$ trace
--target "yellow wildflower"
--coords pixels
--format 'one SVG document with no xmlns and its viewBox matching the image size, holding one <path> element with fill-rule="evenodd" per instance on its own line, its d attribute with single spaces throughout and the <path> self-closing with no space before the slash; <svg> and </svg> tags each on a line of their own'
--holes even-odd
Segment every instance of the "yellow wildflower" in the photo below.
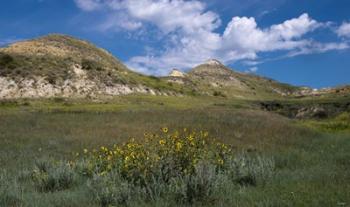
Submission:
<svg viewBox="0 0 350 207">
<path fill-rule="evenodd" d="M 176 150 L 179 151 L 182 149 L 182 143 L 178 142 L 176 144 Z"/>
<path fill-rule="evenodd" d="M 166 144 L 166 141 L 163 139 L 162 138 L 159 142 L 160 146 L 161 144 L 162 146 Z"/>
<path fill-rule="evenodd" d="M 84 149 L 84 152 L 85 154 L 89 152 L 88 151 L 87 149 Z"/>
<path fill-rule="evenodd" d="M 127 155 L 124 159 L 126 162 L 130 160 L 130 157 L 128 156 Z"/>
<path fill-rule="evenodd" d="M 101 149 L 101 151 L 107 152 L 108 150 L 106 147 L 102 146 Z"/>
<path fill-rule="evenodd" d="M 225 164 L 223 163 L 225 162 L 221 159 L 218 159 L 218 163 L 221 165 Z"/>
<path fill-rule="evenodd" d="M 167 127 L 163 127 L 162 130 L 165 134 L 166 133 L 168 132 L 168 128 Z"/>
</svg>

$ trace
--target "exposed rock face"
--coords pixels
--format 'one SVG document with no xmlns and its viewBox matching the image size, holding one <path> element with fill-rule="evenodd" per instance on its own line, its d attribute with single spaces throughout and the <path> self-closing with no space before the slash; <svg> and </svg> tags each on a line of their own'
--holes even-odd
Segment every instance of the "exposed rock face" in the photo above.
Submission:
<svg viewBox="0 0 350 207">
<path fill-rule="evenodd" d="M 334 116 L 338 115 L 343 112 L 346 111 L 350 112 L 350 100 L 342 102 L 332 101 L 328 102 L 311 104 L 306 102 L 293 103 L 289 103 L 284 101 L 270 101 L 260 102 L 260 108 L 263 110 L 275 112 L 280 114 L 291 118 L 304 119 L 320 119 Z"/>
<path fill-rule="evenodd" d="M 169 75 L 169 77 L 185 77 L 186 75 L 186 74 L 177 69 L 173 69 Z"/>
<path fill-rule="evenodd" d="M 305 118 L 327 118 L 328 114 L 326 110 L 323 107 L 315 106 L 314 107 L 307 108 L 309 107 L 304 107 L 298 110 L 298 111 L 295 117 L 300 119 Z"/>
<path fill-rule="evenodd" d="M 0 99 L 25 98 L 37 98 L 60 97 L 93 97 L 101 95 L 124 95 L 134 93 L 139 93 L 155 95 L 168 95 L 167 93 L 154 90 L 141 85 L 132 86 L 120 84 L 106 84 L 101 82 L 88 79 L 87 75 L 80 65 L 77 64 L 73 66 L 74 77 L 57 83 L 51 83 L 43 77 L 24 78 L 20 80 L 16 80 L 6 77 L 0 77 Z"/>
<path fill-rule="evenodd" d="M 238 88 L 243 89 L 246 87 L 244 83 L 237 78 L 237 73 L 228 68 L 218 61 L 214 59 L 212 59 L 192 69 L 189 73 L 190 77 L 195 80 L 199 80 L 208 84 L 215 88 L 226 87 L 234 87 Z"/>
<path fill-rule="evenodd" d="M 218 66 L 223 65 L 221 62 L 215 59 L 211 59 L 207 60 L 204 64 L 214 66 Z"/>
<path fill-rule="evenodd" d="M 320 96 L 330 94 L 334 94 L 346 96 L 346 95 L 350 94 L 350 87 L 348 86 L 341 86 L 339 87 L 334 88 L 330 88 L 312 89 L 307 87 L 303 87 L 299 90 L 294 92 L 294 93 L 287 95 L 291 95 L 299 97 L 312 96 Z"/>
<path fill-rule="evenodd" d="M 99 84 L 90 80 L 84 79 L 74 79 L 66 80 L 60 84 L 52 84 L 50 83 L 42 77 L 37 77 L 30 79 L 23 79 L 20 81 L 15 81 L 11 79 L 3 77 L 0 77 L 0 99 L 25 98 L 37 98 L 60 97 L 92 97 L 100 95 L 124 95 L 134 93 L 142 93 L 156 95 L 165 95 L 140 85 L 140 86 L 129 87 L 129 86 L 120 84 L 116 84 L 112 86 L 108 86 L 104 84 Z"/>
</svg>

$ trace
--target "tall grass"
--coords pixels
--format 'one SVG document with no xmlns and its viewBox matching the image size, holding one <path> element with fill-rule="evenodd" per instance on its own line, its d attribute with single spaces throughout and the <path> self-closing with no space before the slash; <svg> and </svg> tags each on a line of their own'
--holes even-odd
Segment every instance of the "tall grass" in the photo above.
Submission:
<svg viewBox="0 0 350 207">
<path fill-rule="evenodd" d="M 6 172 L 2 171 L 1 173 L 0 171 L 0 206 L 20 206 L 22 202 L 22 190 L 18 183 L 13 177 L 9 176 Z"/>
</svg>

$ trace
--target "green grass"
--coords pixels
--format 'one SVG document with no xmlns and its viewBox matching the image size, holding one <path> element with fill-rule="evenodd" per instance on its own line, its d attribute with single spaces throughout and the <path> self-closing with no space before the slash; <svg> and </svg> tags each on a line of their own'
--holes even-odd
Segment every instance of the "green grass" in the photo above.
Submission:
<svg viewBox="0 0 350 207">
<path fill-rule="evenodd" d="M 29 177 L 37 161 L 42 160 L 68 160 L 73 158 L 75 153 L 85 148 L 92 148 L 103 145 L 108 146 L 123 142 L 127 139 L 142 137 L 144 132 L 158 132 L 160 127 L 166 126 L 172 129 L 190 128 L 207 130 L 213 136 L 228 144 L 232 144 L 237 153 L 246 152 L 274 158 L 276 167 L 275 175 L 264 185 L 253 186 L 227 185 L 214 195 L 214 199 L 205 203 L 192 204 L 199 206 L 346 206 L 350 204 L 350 134 L 346 131 L 336 134 L 331 131 L 323 131 L 316 127 L 309 127 L 308 123 L 291 120 L 276 114 L 256 110 L 254 106 L 244 101 L 221 98 L 127 96 L 96 103 L 80 100 L 26 100 L 8 101 L 0 103 L 0 166 L 2 166 L 0 190 L 0 206 L 99 206 L 89 190 L 79 179 L 65 189 L 48 193 L 38 190 Z M 174 206 L 179 205 L 165 198 L 154 201 L 140 203 L 136 201 L 131 205 L 140 206 Z M 343 116 L 336 120 L 344 120 Z"/>
<path fill-rule="evenodd" d="M 344 112 L 335 117 L 330 118 L 323 120 L 317 120 L 319 121 L 313 120 L 308 120 L 304 121 L 304 124 L 314 129 L 326 132 L 335 133 L 346 133 L 350 132 L 350 113 L 348 112 Z"/>
</svg>

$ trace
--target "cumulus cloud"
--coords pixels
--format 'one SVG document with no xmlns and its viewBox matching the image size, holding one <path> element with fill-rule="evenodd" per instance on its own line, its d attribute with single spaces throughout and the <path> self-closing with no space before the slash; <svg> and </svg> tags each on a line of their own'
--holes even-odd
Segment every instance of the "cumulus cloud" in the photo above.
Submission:
<svg viewBox="0 0 350 207">
<path fill-rule="evenodd" d="M 105 31 L 119 31 L 121 30 L 134 31 L 141 28 L 143 26 L 142 22 L 131 19 L 129 19 L 126 15 L 118 13 L 119 14 L 112 14 L 107 17 L 105 21 L 100 24 L 97 28 L 98 30 Z"/>
<path fill-rule="evenodd" d="M 338 36 L 342 37 L 346 37 L 350 38 L 350 22 L 344 22 L 336 31 L 336 32 L 338 35 Z"/>
<path fill-rule="evenodd" d="M 253 67 L 251 68 L 250 68 L 245 72 L 250 73 L 256 73 L 258 71 L 258 67 Z"/>
<path fill-rule="evenodd" d="M 227 24 L 223 32 L 217 32 L 217 30 L 222 24 L 219 15 L 211 11 L 207 11 L 206 6 L 203 2 L 196 0 L 137 0 L 75 0 L 78 7 L 87 12 L 98 11 L 104 10 L 111 14 L 107 21 L 103 22 L 100 26 L 103 30 L 110 30 L 121 29 L 133 31 L 150 28 L 159 30 L 163 40 L 164 46 L 160 48 L 158 53 L 150 53 L 130 58 L 126 65 L 138 71 L 149 74 L 165 75 L 173 68 L 189 68 L 206 60 L 212 58 L 218 59 L 225 63 L 231 63 L 240 60 L 258 62 L 259 53 L 279 51 L 285 51 L 290 56 L 333 50 L 345 49 L 349 47 L 345 44 L 332 43 L 322 44 L 306 38 L 305 35 L 325 25 L 313 19 L 306 13 L 300 16 L 266 28 L 259 27 L 255 19 L 251 17 L 233 17 L 231 21 Z M 338 28 L 342 35 L 346 29 Z"/>
<path fill-rule="evenodd" d="M 264 52 L 278 50 L 289 50 L 302 47 L 308 42 L 305 40 L 298 39 L 305 34 L 312 31 L 321 25 L 321 24 L 311 18 L 306 14 L 300 15 L 300 17 L 286 21 L 280 24 L 270 26 L 270 28 L 264 29 L 259 28 L 254 18 L 240 17 L 234 17 L 227 27 L 222 37 L 223 45 L 224 49 L 230 50 L 232 49 L 237 50 L 240 52 L 251 53 L 255 56 L 257 52 Z"/>
<path fill-rule="evenodd" d="M 133 68 L 139 69 L 140 72 L 150 73 L 155 72 L 156 74 L 165 75 L 172 67 L 181 68 L 189 68 L 210 58 L 215 58 L 220 60 L 225 63 L 229 63 L 240 60 L 257 60 L 259 52 L 270 52 L 279 50 L 292 51 L 300 51 L 307 47 L 311 52 L 311 45 L 309 40 L 301 39 L 303 35 L 316 29 L 322 25 L 322 24 L 310 18 L 306 13 L 298 17 L 264 29 L 259 28 L 254 18 L 240 17 L 233 17 L 222 34 L 218 33 L 213 30 L 201 29 L 191 33 L 187 33 L 180 36 L 174 47 L 166 50 L 160 56 L 141 56 L 132 58 L 128 61 L 128 65 Z"/>
</svg>

